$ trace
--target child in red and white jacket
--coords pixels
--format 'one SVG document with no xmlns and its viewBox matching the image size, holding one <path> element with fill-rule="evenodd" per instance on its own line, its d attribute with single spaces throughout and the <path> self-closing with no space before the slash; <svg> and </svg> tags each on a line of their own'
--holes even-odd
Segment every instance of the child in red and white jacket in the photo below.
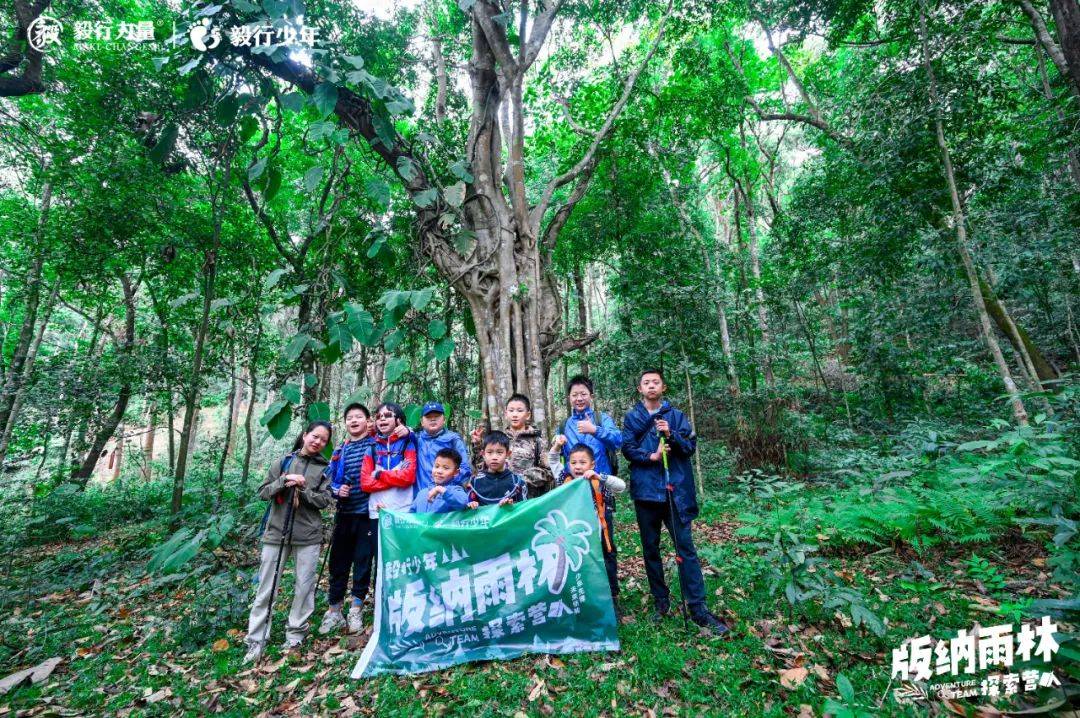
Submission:
<svg viewBox="0 0 1080 718">
<path fill-rule="evenodd" d="M 407 425 L 402 407 L 394 403 L 384 402 L 376 409 L 375 416 L 376 433 L 373 444 L 364 458 L 361 470 L 361 488 L 369 494 L 369 517 L 377 519 L 380 508 L 408 512 L 412 504 L 416 477 L 417 456 L 415 436 L 411 433 L 400 436 L 397 428 Z"/>
</svg>

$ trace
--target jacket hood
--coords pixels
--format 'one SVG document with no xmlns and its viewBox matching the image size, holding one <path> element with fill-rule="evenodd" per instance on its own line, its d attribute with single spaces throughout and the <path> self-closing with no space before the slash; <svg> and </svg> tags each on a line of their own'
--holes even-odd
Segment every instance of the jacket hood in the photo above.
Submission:
<svg viewBox="0 0 1080 718">
<path fill-rule="evenodd" d="M 295 458 L 301 458 L 313 464 L 317 464 L 325 466 L 329 464 L 329 460 L 322 454 L 312 455 L 307 455 L 298 451 L 293 454 Z"/>
</svg>

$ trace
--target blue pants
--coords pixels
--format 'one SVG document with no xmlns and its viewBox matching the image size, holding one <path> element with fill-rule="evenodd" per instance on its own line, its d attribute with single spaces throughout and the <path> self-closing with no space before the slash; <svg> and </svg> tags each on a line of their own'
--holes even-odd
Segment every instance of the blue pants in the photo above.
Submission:
<svg viewBox="0 0 1080 718">
<path fill-rule="evenodd" d="M 683 593 L 692 615 L 699 615 L 705 611 L 705 587 L 701 567 L 693 541 L 690 521 L 681 519 L 677 511 L 673 522 L 667 502 L 634 500 L 635 510 L 639 529 L 645 568 L 651 594 L 656 602 L 669 602 L 670 592 L 664 577 L 664 568 L 660 550 L 661 526 L 666 527 L 677 547 L 679 560 L 678 565 Z"/>
<path fill-rule="evenodd" d="M 371 583 L 373 562 L 377 554 L 377 520 L 369 518 L 366 511 L 361 514 L 337 514 L 332 544 L 329 559 L 329 580 L 328 601 L 330 605 L 342 604 L 349 581 L 350 569 L 352 574 L 352 582 L 351 593 L 354 598 L 361 601 L 366 597 Z"/>
</svg>

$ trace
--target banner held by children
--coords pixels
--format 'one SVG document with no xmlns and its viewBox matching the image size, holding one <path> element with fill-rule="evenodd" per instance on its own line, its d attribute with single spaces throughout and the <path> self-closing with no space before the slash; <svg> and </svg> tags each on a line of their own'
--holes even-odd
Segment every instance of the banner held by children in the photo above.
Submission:
<svg viewBox="0 0 1080 718">
<path fill-rule="evenodd" d="M 492 506 L 473 511 L 436 514 L 380 513 L 379 549 L 374 630 L 351 676 L 357 678 L 389 673 L 405 674 L 425 672 L 469 661 L 509 659 L 529 652 L 558 653 L 619 650 L 616 620 L 601 550 L 599 525 L 588 481 L 571 481 L 541 497 L 508 507 Z"/>
</svg>

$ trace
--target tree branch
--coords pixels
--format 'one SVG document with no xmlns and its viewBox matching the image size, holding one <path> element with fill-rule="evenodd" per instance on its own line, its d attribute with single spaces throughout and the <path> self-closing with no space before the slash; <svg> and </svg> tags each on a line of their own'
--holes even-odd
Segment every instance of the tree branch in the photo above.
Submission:
<svg viewBox="0 0 1080 718">
<path fill-rule="evenodd" d="M 41 52 L 27 45 L 25 53 L 18 50 L 18 44 L 27 41 L 28 28 L 44 11 L 49 5 L 51 0 L 41 0 L 30 5 L 22 0 L 14 0 L 14 7 L 16 26 L 13 36 L 15 47 L 0 60 L 0 75 L 4 75 L 16 69 L 26 60 L 21 74 L 13 76 L 0 76 L 0 97 L 11 97 L 42 93 L 46 89 L 42 79 L 43 57 Z"/>
<path fill-rule="evenodd" d="M 1063 78 L 1067 79 L 1071 77 L 1063 52 L 1051 36 L 1041 15 L 1033 6 L 1029 0 L 1018 0 L 1020 7 L 1028 18 L 1034 30 L 1039 43 L 1043 48 Z"/>
<path fill-rule="evenodd" d="M 632 93 L 640 74 L 650 62 L 657 50 L 663 37 L 667 21 L 673 9 L 673 0 L 668 0 L 667 6 L 659 24 L 657 34 L 644 59 L 625 80 L 622 93 L 608 114 L 589 147 L 579 161 L 568 170 L 552 179 L 545 188 L 541 200 L 532 212 L 533 220 L 537 225 L 549 209 L 555 191 L 573 181 L 586 172 L 590 173 L 595 166 L 595 157 L 600 144 L 610 133 L 614 123 L 625 107 Z"/>
</svg>

